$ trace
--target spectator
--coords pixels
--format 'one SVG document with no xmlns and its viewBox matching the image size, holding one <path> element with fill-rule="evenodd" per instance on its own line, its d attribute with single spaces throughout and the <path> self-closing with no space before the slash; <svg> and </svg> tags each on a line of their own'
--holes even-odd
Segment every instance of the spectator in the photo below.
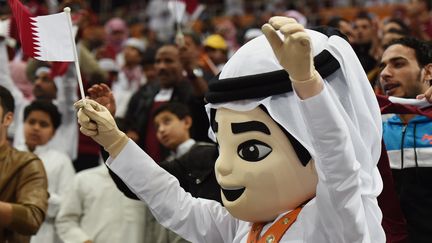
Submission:
<svg viewBox="0 0 432 243">
<path fill-rule="evenodd" d="M 201 41 L 200 37 L 194 32 L 188 31 L 184 31 L 184 46 L 179 47 L 180 53 L 180 57 L 183 67 L 187 74 L 191 77 L 198 77 L 202 78 L 208 82 L 218 73 L 218 70 L 212 70 L 217 68 L 214 65 L 204 51 Z"/>
<path fill-rule="evenodd" d="M 409 36 L 409 32 L 408 28 L 403 21 L 397 18 L 391 18 L 384 21 L 382 27 L 382 32 L 380 48 L 382 51 L 386 48 L 389 43 L 396 39 L 398 39 Z M 368 73 L 368 77 L 374 89 L 375 93 L 380 95 L 385 94 L 379 81 L 381 69 L 378 64 L 375 68 Z"/>
<path fill-rule="evenodd" d="M 191 110 L 193 118 L 196 124 L 192 130 L 193 137 L 202 141 L 206 141 L 208 126 L 208 122 L 204 108 L 203 96 L 207 89 L 207 82 L 201 78 L 189 76 L 189 82 L 183 75 L 183 67 L 180 59 L 179 50 L 176 46 L 170 45 L 166 45 L 158 49 L 156 56 L 155 67 L 157 72 L 158 84 L 143 87 L 133 95 L 129 103 L 127 112 L 125 117 L 128 136 L 137 142 L 157 162 L 161 162 L 166 155 L 167 151 L 163 151 L 157 140 L 155 128 L 153 122 L 152 113 L 162 104 L 171 101 L 176 101 L 182 103 L 187 104 Z"/>
<path fill-rule="evenodd" d="M 58 212 L 61 202 L 61 195 L 65 192 L 75 173 L 71 160 L 66 154 L 46 146 L 53 137 L 57 129 L 61 123 L 61 115 L 54 104 L 48 101 L 39 100 L 33 102 L 24 109 L 24 133 L 26 144 L 18 149 L 31 152 L 35 154 L 42 160 L 48 179 L 48 191 L 50 196 L 48 202 L 48 211 L 44 222 L 36 235 L 31 238 L 31 243 L 61 243 L 55 230 L 54 225 L 54 220 Z"/>
<path fill-rule="evenodd" d="M 143 56 L 143 60 L 141 64 L 142 66 L 143 72 L 147 80 L 147 84 L 154 84 L 157 79 L 157 72 L 155 66 L 155 58 L 156 50 L 152 49 L 146 49 L 146 50 Z"/>
<path fill-rule="evenodd" d="M 337 16 L 335 16 L 328 21 L 327 25 L 331 27 L 333 27 L 339 29 L 340 32 L 345 35 L 349 43 L 352 45 L 355 43 L 356 36 L 351 23 L 347 20 L 341 17 Z"/>
<path fill-rule="evenodd" d="M 232 56 L 237 50 L 240 47 L 237 38 L 237 33 L 238 31 L 232 20 L 225 18 L 220 21 L 215 27 L 215 32 L 223 37 L 226 42 L 228 46 L 228 57 Z"/>
<path fill-rule="evenodd" d="M 384 48 L 392 41 L 396 39 L 400 39 L 400 38 L 409 36 L 409 30 L 407 25 L 400 19 L 394 18 L 392 18 L 385 21 L 384 22 L 382 28 L 382 33 L 381 44 L 382 48 Z"/>
<path fill-rule="evenodd" d="M 110 53 L 107 57 L 116 58 L 117 54 L 119 54 L 123 48 L 123 44 L 126 40 L 129 34 L 128 32 L 128 28 L 125 22 L 120 18 L 116 17 L 109 20 L 105 25 L 105 32 L 107 36 L 107 43 L 105 47 L 107 52 Z"/>
<path fill-rule="evenodd" d="M 365 72 L 367 73 L 372 70 L 375 66 L 377 62 L 375 58 L 376 46 L 376 31 L 373 20 L 369 13 L 361 11 L 359 12 L 354 21 L 355 42 L 352 46 L 360 61 Z"/>
<path fill-rule="evenodd" d="M 47 179 L 43 164 L 33 153 L 18 151 L 10 146 L 6 138 L 8 126 L 13 122 L 14 104 L 14 99 L 10 92 L 4 87 L 0 85 L 0 115 L 1 119 L 0 128 L 0 217 L 0 242 L 26 243 L 30 242 L 30 236 L 36 233 L 43 222 L 47 209 L 48 200 Z"/>
<path fill-rule="evenodd" d="M 217 72 L 214 74 L 216 75 L 220 72 L 227 61 L 228 57 L 228 46 L 226 42 L 223 37 L 217 34 L 215 34 L 207 37 L 204 41 L 204 46 L 205 52 L 208 56 L 209 57 L 212 64 L 217 67 Z"/>
<path fill-rule="evenodd" d="M 409 28 L 405 22 L 401 19 L 397 18 L 392 18 L 384 20 L 382 28 L 382 31 L 384 34 L 388 32 L 392 29 L 404 32 L 407 36 L 409 33 Z"/>
<path fill-rule="evenodd" d="M 91 53 L 97 53 L 100 48 L 104 45 L 106 37 L 104 36 L 106 35 L 103 26 L 99 25 L 91 25 L 84 27 L 82 31 L 81 44 L 87 48 Z"/>
<path fill-rule="evenodd" d="M 73 161 L 77 156 L 78 138 L 78 134 L 74 120 L 75 115 L 72 113 L 71 104 L 78 99 L 76 93 L 77 83 L 74 69 L 69 65 L 67 73 L 63 76 L 52 77 L 52 73 L 55 73 L 54 69 L 49 66 L 42 66 L 35 71 L 36 79 L 34 80 L 33 93 L 37 101 L 38 100 L 46 100 L 54 102 L 62 115 L 63 119 L 61 124 L 54 136 L 50 141 L 48 146 L 62 152 L 66 153 Z M 28 105 L 28 102 L 25 102 L 20 105 L 19 121 L 17 121 L 17 129 L 14 138 L 14 146 L 16 147 L 25 145 L 24 131 L 23 126 L 23 113 L 24 107 Z M 68 140 L 63 139 L 68 136 Z"/>
<path fill-rule="evenodd" d="M 50 141 L 48 146 L 62 152 L 66 153 L 72 160 L 77 157 L 78 139 L 77 123 L 73 121 L 76 116 L 72 105 L 77 99 L 76 91 L 77 89 L 77 83 L 74 68 L 69 68 L 67 64 L 62 66 L 56 65 L 52 67 L 47 63 L 33 60 L 27 66 L 29 73 L 34 77 L 33 82 L 33 94 L 36 99 L 53 101 L 56 105 L 62 115 L 63 120 L 55 135 Z M 12 80 L 9 72 L 5 42 L 0 40 L 0 84 L 7 88 L 13 94 L 15 101 L 15 129 L 12 133 L 14 147 L 25 146 L 23 123 L 23 113 L 24 109 L 30 102 L 22 97 L 24 96 Z M 56 67 L 61 67 L 65 69 L 65 74 L 51 75 L 59 72 L 60 68 Z M 67 140 L 63 139 L 67 136 Z"/>
<path fill-rule="evenodd" d="M 158 108 L 153 115 L 156 128 L 158 141 L 165 147 L 171 151 L 170 156 L 159 165 L 176 177 L 185 191 L 189 192 L 195 197 L 206 198 L 221 202 L 220 188 L 217 183 L 214 170 L 215 162 L 218 156 L 218 152 L 215 144 L 210 143 L 198 142 L 191 138 L 189 130 L 193 122 L 187 106 L 177 103 L 166 103 Z"/>
<path fill-rule="evenodd" d="M 430 12 L 431 10 L 432 4 L 430 0 L 410 0 L 408 6 L 408 14 L 410 25 L 411 30 L 413 35 L 418 38 L 425 40 L 432 40 L 432 20 Z"/>
<path fill-rule="evenodd" d="M 124 59 L 124 64 L 121 69 L 118 75 L 118 80 L 112 84 L 112 90 L 117 102 L 117 110 L 116 117 L 124 118 L 128 103 L 131 97 L 141 86 L 145 85 L 147 81 L 145 76 L 143 72 L 141 64 L 143 59 L 143 54 L 146 48 L 144 42 L 140 39 L 134 38 L 130 38 L 125 42 L 123 50 L 121 54 Z"/>
<path fill-rule="evenodd" d="M 69 190 L 65 194 L 57 216 L 55 224 L 58 234 L 64 243 L 71 243 L 75 242 L 86 243 L 113 243 L 124 242 L 131 243 L 156 242 L 151 239 L 152 235 L 146 232 L 147 228 L 146 223 L 146 206 L 141 202 L 128 199 L 116 188 L 109 175 L 107 168 L 103 165 L 80 172 L 76 175 L 71 183 Z"/>
<path fill-rule="evenodd" d="M 431 176 L 432 170 L 430 160 L 431 155 L 430 151 L 431 145 L 429 136 L 432 125 L 432 119 L 420 115 L 408 114 L 394 115 L 383 123 L 383 137 L 388 153 L 396 188 L 400 201 L 401 207 L 407 221 L 410 242 L 419 243 L 432 242 L 432 227 L 429 220 L 432 216 L 430 205 L 432 198 L 432 183 Z M 381 69 L 380 80 L 382 87 L 387 95 L 403 98 L 416 98 L 417 95 L 425 93 L 429 86 L 432 79 L 432 57 L 430 45 L 415 38 L 403 38 L 391 42 L 383 54 L 380 65 Z"/>
</svg>

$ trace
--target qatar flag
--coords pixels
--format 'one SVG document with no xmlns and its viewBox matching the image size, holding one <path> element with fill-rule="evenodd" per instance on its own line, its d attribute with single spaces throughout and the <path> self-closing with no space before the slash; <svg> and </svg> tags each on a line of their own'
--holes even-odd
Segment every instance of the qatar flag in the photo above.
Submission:
<svg viewBox="0 0 432 243">
<path fill-rule="evenodd" d="M 16 22 L 23 51 L 27 55 L 42 61 L 75 61 L 74 52 L 74 45 L 71 28 L 70 20 L 70 16 L 64 12 L 56 14 L 35 17 L 31 15 L 28 9 L 18 0 L 8 0 L 11 9 Z"/>
<path fill-rule="evenodd" d="M 422 115 L 427 117 L 432 118 L 432 104 L 425 99 L 417 100 L 419 99 L 412 99 L 402 98 L 390 96 L 377 95 L 376 94 L 381 111 L 382 114 L 415 114 Z"/>
</svg>

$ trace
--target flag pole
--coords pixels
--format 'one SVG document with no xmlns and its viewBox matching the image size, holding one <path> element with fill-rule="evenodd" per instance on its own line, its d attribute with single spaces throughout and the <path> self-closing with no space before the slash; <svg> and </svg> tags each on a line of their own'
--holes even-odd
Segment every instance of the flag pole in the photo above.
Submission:
<svg viewBox="0 0 432 243">
<path fill-rule="evenodd" d="M 74 62 L 76 70 L 79 86 L 81 97 L 84 101 L 84 105 L 85 103 L 85 96 L 84 89 L 82 81 L 81 72 L 80 73 L 79 63 L 76 45 L 75 40 L 75 36 L 73 32 L 73 30 L 70 12 L 71 12 L 71 10 L 68 6 L 63 9 L 67 17 L 69 25 L 69 29 L 71 34 L 73 50 L 74 54 Z"/>
</svg>

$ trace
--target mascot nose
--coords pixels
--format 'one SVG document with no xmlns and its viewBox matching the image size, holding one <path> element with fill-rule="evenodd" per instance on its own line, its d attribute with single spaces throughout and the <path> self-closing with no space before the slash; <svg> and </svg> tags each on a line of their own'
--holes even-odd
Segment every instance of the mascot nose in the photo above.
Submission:
<svg viewBox="0 0 432 243">
<path fill-rule="evenodd" d="M 215 169 L 216 173 L 222 175 L 220 176 L 225 176 L 231 174 L 233 169 L 233 164 L 232 160 L 227 159 L 226 156 L 221 156 L 220 154 L 218 158 L 216 161 L 215 165 Z"/>
</svg>

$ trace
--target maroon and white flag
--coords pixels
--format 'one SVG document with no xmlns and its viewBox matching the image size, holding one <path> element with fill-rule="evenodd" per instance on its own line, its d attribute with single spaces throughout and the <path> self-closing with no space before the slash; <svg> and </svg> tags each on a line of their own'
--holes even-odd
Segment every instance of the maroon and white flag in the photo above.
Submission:
<svg viewBox="0 0 432 243">
<path fill-rule="evenodd" d="M 424 99 L 420 100 L 416 99 L 411 99 L 401 98 L 390 96 L 376 95 L 377 97 L 380 108 L 382 114 L 416 114 L 426 116 L 432 119 L 432 104 Z"/>
<path fill-rule="evenodd" d="M 10 7 L 15 18 L 23 51 L 27 55 L 42 61 L 67 61 L 71 62 L 75 61 L 74 52 L 74 46 L 69 15 L 64 12 L 55 14 L 35 17 L 31 15 L 28 9 L 18 0 L 8 0 Z"/>
</svg>

